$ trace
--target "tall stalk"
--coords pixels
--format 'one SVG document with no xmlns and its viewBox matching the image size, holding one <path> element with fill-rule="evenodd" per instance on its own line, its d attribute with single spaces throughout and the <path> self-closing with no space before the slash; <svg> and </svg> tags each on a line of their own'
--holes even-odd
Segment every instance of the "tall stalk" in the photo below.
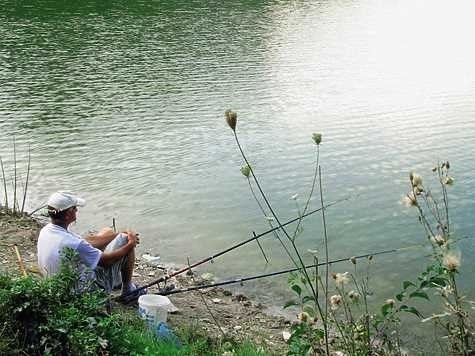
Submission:
<svg viewBox="0 0 475 356">
<path fill-rule="evenodd" d="M 13 195 L 14 193 L 13 200 L 13 214 L 17 213 L 16 212 L 16 205 L 17 200 L 16 195 L 17 197 L 17 170 L 16 151 L 16 145 L 15 136 L 13 136 L 13 140 L 14 160 L 14 179 L 13 186 L 14 190 Z"/>
<path fill-rule="evenodd" d="M 315 169 L 314 172 L 313 179 L 310 192 L 305 205 L 300 219 L 298 220 L 297 225 L 294 232 L 294 239 L 296 235 L 300 226 L 302 219 L 303 221 L 303 216 L 306 212 L 309 206 L 310 201 L 313 195 L 314 190 L 316 183 L 318 173 L 319 161 L 319 144 L 317 144 L 317 148 Z"/>
<path fill-rule="evenodd" d="M 25 184 L 24 188 L 24 192 L 21 210 L 22 215 L 24 211 L 24 210 L 27 193 L 31 165 L 31 147 L 29 144 L 28 151 L 28 159 L 27 172 Z"/>
<path fill-rule="evenodd" d="M 2 172 L 3 182 L 5 198 L 5 208 L 8 212 L 8 200 L 7 183 L 4 168 L 3 161 L 1 157 L 0 158 L 0 164 Z"/>
<path fill-rule="evenodd" d="M 263 214 L 266 218 L 268 217 L 264 208 L 260 202 L 256 194 L 255 193 L 248 175 L 246 177 L 248 182 L 251 193 L 259 208 Z M 297 264 L 294 258 L 280 237 L 277 231 L 272 232 L 274 235 L 280 243 L 290 259 L 294 265 L 298 265 Z M 270 220 L 268 220 L 268 225 L 269 223 L 270 228 L 275 228 Z M 256 240 L 258 244 L 259 244 L 259 240 Z M 249 169 L 250 171 L 250 167 L 249 165 Z"/>
<path fill-rule="evenodd" d="M 317 294 L 298 249 L 295 243 L 281 223 L 278 217 L 267 198 L 242 148 L 236 132 L 237 114 L 229 110 L 225 112 L 225 117 L 228 124 L 231 128 L 236 142 L 242 157 L 249 168 L 250 172 L 263 199 L 279 227 L 291 244 L 294 251 L 299 261 L 299 262 L 296 266 L 305 278 L 311 290 L 315 304 L 324 323 L 325 327 L 325 336 L 326 352 L 329 356 L 328 339 L 328 335 L 326 327 L 326 319 L 317 296 Z"/>
<path fill-rule="evenodd" d="M 312 283 L 305 268 L 305 264 L 304 264 L 300 254 L 294 242 L 286 230 L 282 225 L 277 215 L 274 211 L 265 194 L 262 189 L 260 184 L 242 148 L 235 130 L 233 130 L 234 136 L 242 157 L 247 165 L 248 165 L 252 176 L 258 188 L 260 193 L 270 212 L 274 218 L 277 223 L 279 227 L 290 242 L 299 260 L 300 266 L 296 264 L 296 267 L 299 267 L 307 280 L 312 291 L 313 296 L 316 300 L 316 293 Z"/>
<path fill-rule="evenodd" d="M 328 240 L 326 224 L 326 220 L 323 196 L 322 181 L 321 166 L 319 166 L 318 169 L 319 185 L 320 197 L 322 209 L 322 217 L 324 232 L 324 236 L 325 256 L 326 260 L 325 269 L 325 276 L 326 280 L 324 294 L 325 292 L 325 320 L 327 320 L 328 314 L 328 295 L 329 273 L 329 263 Z M 327 338 L 326 337 L 326 342 L 327 354 L 329 354 Z M 324 322 L 325 334 L 327 336 L 327 326 Z"/>
</svg>

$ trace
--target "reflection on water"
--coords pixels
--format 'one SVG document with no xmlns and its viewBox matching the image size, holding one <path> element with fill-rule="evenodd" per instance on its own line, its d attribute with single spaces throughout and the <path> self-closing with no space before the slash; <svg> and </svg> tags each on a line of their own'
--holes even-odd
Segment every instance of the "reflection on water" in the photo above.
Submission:
<svg viewBox="0 0 475 356">
<path fill-rule="evenodd" d="M 296 207 L 289 197 L 299 192 L 302 204 L 312 181 L 314 153 L 311 132 L 324 132 L 321 157 L 326 202 L 350 195 L 358 196 L 327 211 L 332 259 L 425 241 L 414 214 L 398 204 L 408 188 L 408 172 L 415 169 L 429 181 L 430 169 L 437 160 L 450 159 L 457 184 L 451 189 L 452 217 L 460 235 L 471 234 L 475 225 L 470 217 L 475 202 L 474 159 L 475 108 L 474 51 L 471 42 L 473 5 L 469 2 L 446 4 L 417 1 L 405 5 L 369 1 L 319 2 L 248 1 L 237 4 L 193 1 L 183 5 L 172 2 L 41 2 L 6 6 L 0 17 L 0 86 L 0 153 L 8 166 L 12 159 L 12 135 L 16 137 L 20 153 L 31 143 L 33 162 L 30 208 L 40 205 L 52 190 L 67 189 L 81 193 L 90 203 L 80 213 L 77 231 L 109 224 L 114 216 L 122 226 L 134 226 L 142 233 L 145 247 L 160 253 L 165 261 L 197 259 L 267 229 L 239 171 L 243 163 L 223 118 L 224 109 L 232 108 L 239 113 L 238 132 L 258 175 L 283 221 L 296 215 Z M 255 245 L 250 245 L 216 261 L 212 268 L 219 276 L 247 274 L 289 265 L 276 240 L 270 237 L 261 241 L 272 262 L 266 268 Z M 416 250 L 381 259 L 374 272 L 377 294 L 384 298 L 397 291 L 397 281 L 420 269 L 426 250 Z M 303 250 L 321 247 L 321 217 L 315 215 L 304 223 L 305 233 L 298 241 Z M 265 299 L 280 302 L 284 278 L 245 285 Z M 464 255 L 473 252 L 473 242 L 464 242 Z M 470 274 L 475 266 L 467 257 L 463 265 Z M 321 204 L 315 196 L 311 208 Z M 343 265 L 334 268 L 344 270 L 349 266 Z"/>
</svg>

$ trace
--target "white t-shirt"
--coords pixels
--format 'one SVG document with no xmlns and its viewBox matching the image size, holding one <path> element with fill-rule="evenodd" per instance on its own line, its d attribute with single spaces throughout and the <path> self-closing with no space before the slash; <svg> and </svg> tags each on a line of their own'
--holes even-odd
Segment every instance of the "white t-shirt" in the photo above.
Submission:
<svg viewBox="0 0 475 356">
<path fill-rule="evenodd" d="M 38 264 L 42 274 L 45 276 L 51 276 L 55 274 L 59 271 L 61 260 L 61 251 L 67 247 L 77 251 L 83 264 L 91 270 L 96 268 L 102 254 L 102 251 L 94 247 L 78 235 L 57 225 L 49 223 L 40 231 L 37 245 L 38 253 Z"/>
</svg>

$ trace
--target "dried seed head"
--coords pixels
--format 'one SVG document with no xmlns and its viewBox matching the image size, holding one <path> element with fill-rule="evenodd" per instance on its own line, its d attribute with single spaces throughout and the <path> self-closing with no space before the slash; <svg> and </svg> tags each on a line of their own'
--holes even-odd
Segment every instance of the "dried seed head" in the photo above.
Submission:
<svg viewBox="0 0 475 356">
<path fill-rule="evenodd" d="M 413 187 L 422 187 L 422 177 L 420 175 L 413 173 L 411 173 L 410 178 L 411 178 L 411 182 Z"/>
<path fill-rule="evenodd" d="M 341 304 L 342 300 L 342 299 L 341 295 L 334 295 L 330 297 L 330 304 L 331 304 L 333 309 L 335 309 Z"/>
<path fill-rule="evenodd" d="M 244 165 L 246 166 L 241 167 L 241 172 L 246 178 L 250 178 L 249 177 L 251 170 L 249 165 Z"/>
<path fill-rule="evenodd" d="M 360 296 L 361 295 L 357 292 L 353 290 L 351 290 L 348 294 L 348 296 L 351 300 L 355 302 L 359 300 Z"/>
<path fill-rule="evenodd" d="M 396 302 L 395 301 L 394 299 L 387 299 L 385 302 L 386 305 L 394 306 Z"/>
<path fill-rule="evenodd" d="M 406 207 L 413 207 L 417 205 L 417 200 L 415 196 L 414 192 L 409 192 L 403 199 L 403 203 L 404 203 Z"/>
<path fill-rule="evenodd" d="M 446 161 L 445 164 L 445 166 L 447 170 L 450 169 L 450 165 L 449 161 Z"/>
<path fill-rule="evenodd" d="M 439 246 L 445 245 L 446 241 L 442 235 L 438 234 L 439 235 L 432 236 L 431 235 L 430 240 L 435 244 Z"/>
<path fill-rule="evenodd" d="M 349 260 L 352 264 L 356 265 L 357 261 L 356 256 L 354 256 L 349 259 Z"/>
<path fill-rule="evenodd" d="M 349 272 L 344 272 L 346 273 L 336 273 L 334 277 L 336 285 L 341 287 L 349 283 L 350 280 L 348 274 L 349 276 Z"/>
<path fill-rule="evenodd" d="M 454 181 L 454 179 L 452 177 L 448 176 L 444 179 L 444 184 L 449 185 L 449 186 L 453 185 Z"/>
<path fill-rule="evenodd" d="M 454 272 L 460 267 L 461 262 L 461 258 L 460 253 L 457 253 L 453 251 L 448 251 L 444 256 L 442 261 L 447 270 Z"/>
<path fill-rule="evenodd" d="M 438 166 L 434 166 L 432 169 L 432 172 L 436 172 L 438 168 Z"/>
<path fill-rule="evenodd" d="M 310 315 L 306 312 L 303 312 L 299 313 L 297 317 L 301 322 L 306 323 L 310 321 Z"/>
<path fill-rule="evenodd" d="M 373 256 L 371 254 L 369 257 L 368 255 L 368 260 L 371 261 L 373 260 Z"/>
<path fill-rule="evenodd" d="M 424 190 L 422 186 L 420 185 L 413 187 L 413 190 L 416 195 L 421 195 L 421 194 Z"/>
<path fill-rule="evenodd" d="M 312 136 L 313 141 L 318 145 L 321 143 L 322 139 L 322 134 L 320 133 L 313 133 Z"/>
<path fill-rule="evenodd" d="M 237 118 L 237 113 L 234 112 L 230 110 L 226 110 L 225 113 L 225 117 L 226 121 L 230 128 L 234 131 L 236 130 Z"/>
</svg>

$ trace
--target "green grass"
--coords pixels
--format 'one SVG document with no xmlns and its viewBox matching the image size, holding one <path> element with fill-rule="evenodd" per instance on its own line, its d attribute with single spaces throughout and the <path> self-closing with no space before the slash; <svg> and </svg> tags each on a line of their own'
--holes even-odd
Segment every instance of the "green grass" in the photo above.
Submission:
<svg viewBox="0 0 475 356">
<path fill-rule="evenodd" d="M 226 350 L 235 355 L 266 355 L 267 353 L 258 351 L 258 346 L 246 342 L 242 343 L 234 340 L 222 340 L 208 334 L 196 325 L 183 326 L 176 331 L 181 345 L 177 346 L 172 342 L 163 341 L 150 332 L 134 310 L 121 307 L 108 312 L 109 298 L 101 291 L 78 293 L 76 288 L 78 280 L 77 274 L 79 259 L 71 250 L 65 254 L 60 273 L 52 278 L 43 279 L 0 274 L 0 349 L 0 355 L 26 354 L 31 355 L 96 355 L 100 354 L 121 355 L 222 355 Z"/>
</svg>

